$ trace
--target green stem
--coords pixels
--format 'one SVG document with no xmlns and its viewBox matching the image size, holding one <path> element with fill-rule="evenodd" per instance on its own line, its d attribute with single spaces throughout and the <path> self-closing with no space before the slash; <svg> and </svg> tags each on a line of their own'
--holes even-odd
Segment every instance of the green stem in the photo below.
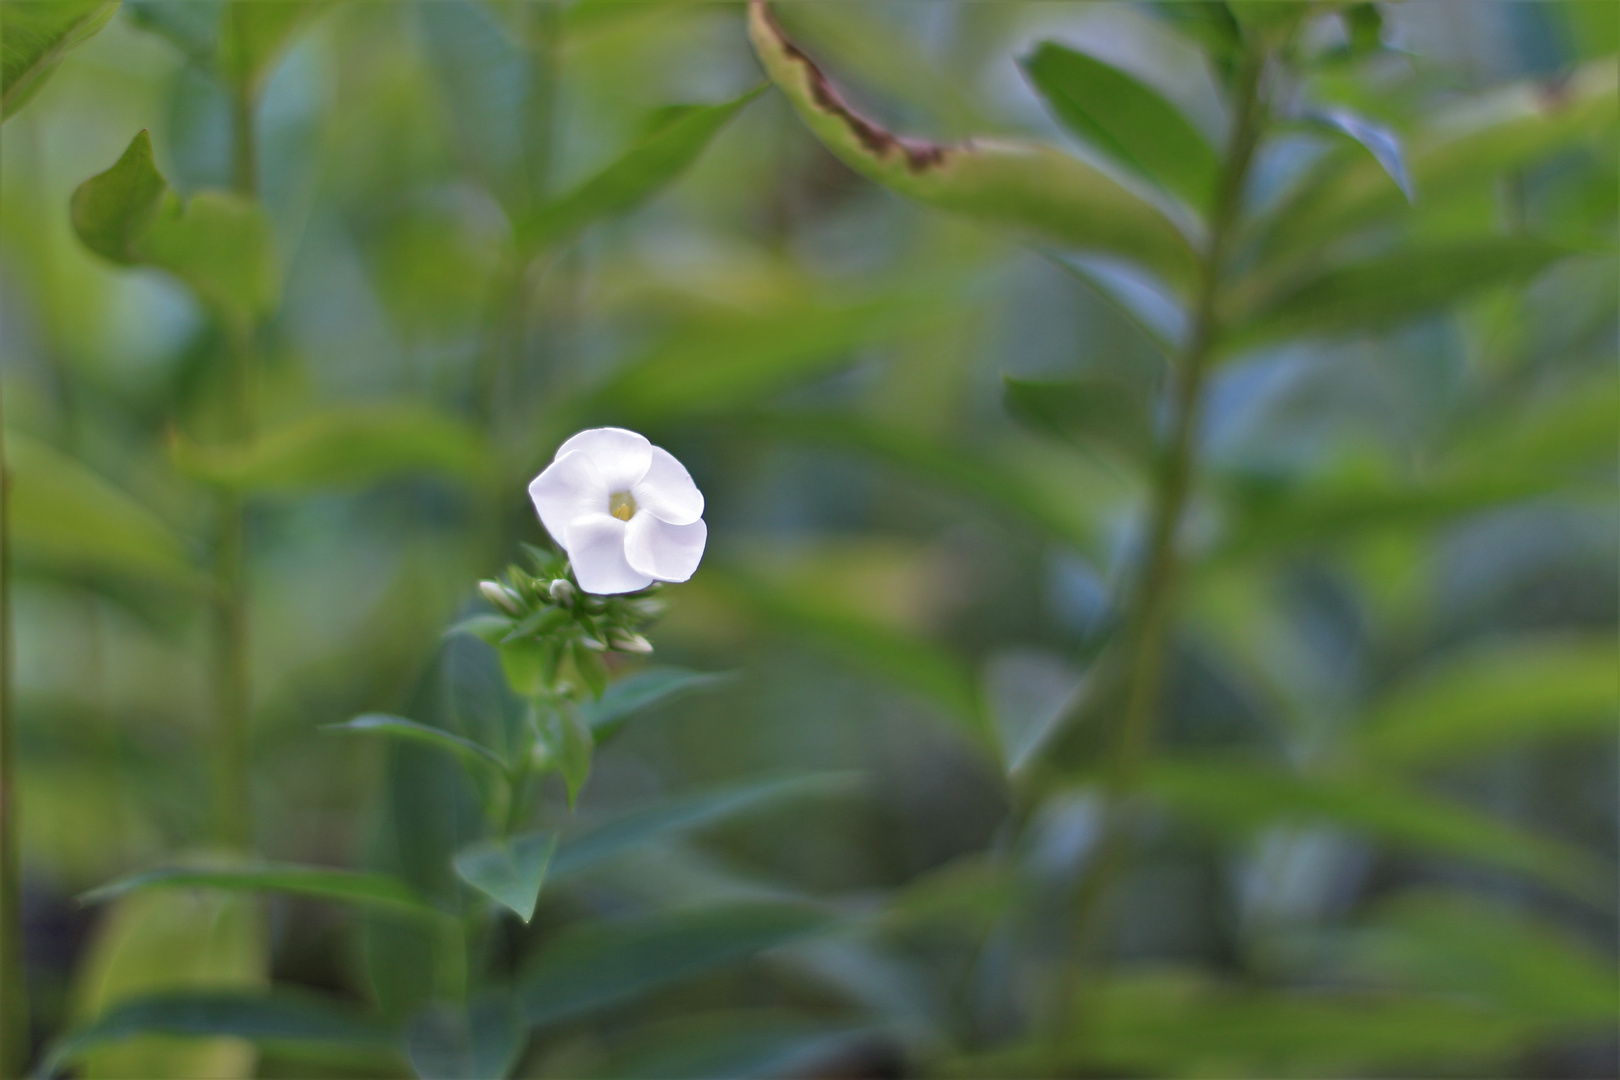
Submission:
<svg viewBox="0 0 1620 1080">
<path fill-rule="evenodd" d="M 24 1075 L 29 1053 L 28 999 L 22 949 L 20 860 L 15 781 L 18 748 L 13 697 L 10 522 L 11 475 L 6 465 L 3 428 L 0 424 L 0 1080 L 17 1080 Z"/>
<path fill-rule="evenodd" d="M 1234 127 L 1222 167 L 1200 271 L 1190 336 L 1174 367 L 1169 440 L 1162 457 L 1149 518 L 1145 556 L 1129 609 L 1132 614 L 1125 631 L 1125 709 L 1105 781 L 1105 807 L 1100 839 L 1074 900 L 1070 959 L 1059 979 L 1048 1030 L 1066 1053 L 1072 1055 L 1078 1003 L 1085 971 L 1084 952 L 1103 900 L 1123 868 L 1128 845 L 1126 802 L 1137 786 L 1157 730 L 1176 589 L 1182 568 L 1178 540 L 1196 470 L 1196 451 L 1208 368 L 1221 337 L 1220 310 L 1224 273 L 1241 217 L 1242 198 L 1262 124 L 1262 82 L 1267 58 L 1258 52 L 1245 58 L 1236 86 Z"/>
<path fill-rule="evenodd" d="M 216 630 L 214 684 L 217 710 L 213 769 L 214 809 L 211 834 L 215 843 L 232 850 L 248 851 L 253 843 L 250 754 L 251 734 L 251 693 L 245 509 L 241 495 L 226 490 L 218 495 L 214 556 L 215 578 L 214 621 Z M 231 373 L 225 413 L 230 438 L 245 444 L 254 438 L 256 362 L 253 326 L 235 321 L 226 327 Z M 240 86 L 233 91 L 233 189 L 244 198 L 257 197 L 257 152 L 253 97 L 248 89 Z"/>
</svg>

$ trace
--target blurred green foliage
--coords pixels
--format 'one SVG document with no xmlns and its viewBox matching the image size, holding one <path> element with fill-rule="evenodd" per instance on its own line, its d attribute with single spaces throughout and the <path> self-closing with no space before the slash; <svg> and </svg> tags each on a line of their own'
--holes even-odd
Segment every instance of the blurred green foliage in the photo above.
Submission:
<svg viewBox="0 0 1620 1080">
<path fill-rule="evenodd" d="M 12 666 L 3 756 L 17 834 L 30 1036 L 0 1033 L 0 1069 L 91 1076 L 1615 1076 L 1620 515 L 1616 501 L 1620 15 L 1604 0 L 1525 2 L 690 3 L 673 0 L 433 0 L 419 3 L 7 0 L 1 6 L 0 300 Z M 651 659 L 581 648 L 528 669 L 514 642 L 562 606 L 507 617 L 476 586 L 546 541 L 523 490 L 567 435 L 602 423 L 634 427 L 681 458 L 705 493 L 710 548 L 693 581 L 668 589 Z M 600 690 L 540 734 L 556 774 L 527 806 L 529 710 L 560 668 Z"/>
</svg>

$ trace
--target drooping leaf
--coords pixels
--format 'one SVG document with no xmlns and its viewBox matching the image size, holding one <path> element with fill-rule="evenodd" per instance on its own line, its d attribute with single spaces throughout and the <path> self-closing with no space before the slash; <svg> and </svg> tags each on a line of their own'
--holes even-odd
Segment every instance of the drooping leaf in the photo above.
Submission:
<svg viewBox="0 0 1620 1080">
<path fill-rule="evenodd" d="M 1055 658 L 1042 653 L 1019 650 L 1002 652 L 992 657 L 986 666 L 983 682 L 988 711 L 993 722 L 1004 765 L 1009 774 L 1015 773 L 1029 763 L 1053 735 L 1074 704 L 1082 688 L 1083 675 Z"/>
<path fill-rule="evenodd" d="M 434 1002 L 411 1019 L 404 1036 L 405 1051 L 417 1076 L 425 1080 L 499 1080 L 509 1075 L 524 1048 L 525 1031 L 522 1016 L 513 999 L 503 992 L 482 995 L 462 1008 Z"/>
<path fill-rule="evenodd" d="M 1203 211 L 1210 207 L 1219 165 L 1214 148 L 1177 107 L 1129 73 L 1089 55 L 1052 42 L 1044 42 L 1021 65 L 1059 120 L 1084 140 L 1130 170 Z"/>
<path fill-rule="evenodd" d="M 192 563 L 182 542 L 139 502 L 87 468 L 42 443 L 16 432 L 7 432 L 7 463 L 11 476 L 9 524 L 19 559 L 60 572 L 114 575 L 137 581 L 152 581 L 191 592 L 204 588 L 204 578 Z"/>
<path fill-rule="evenodd" d="M 471 763 L 504 771 L 507 764 L 496 752 L 478 743 L 442 729 L 388 714 L 368 713 L 339 724 L 326 725 L 323 730 L 338 731 L 376 732 L 390 737 L 416 741 L 443 749 Z"/>
<path fill-rule="evenodd" d="M 1186 237 L 1161 211 L 1107 176 L 1071 156 L 1042 144 L 986 139 L 951 146 L 898 137 L 852 110 L 812 60 L 786 37 L 763 0 L 750 0 L 750 33 L 761 63 L 818 138 L 852 169 L 908 197 L 1059 248 L 1106 252 L 1143 264 L 1175 288 L 1189 286 L 1196 264 Z"/>
<path fill-rule="evenodd" d="M 1563 148 L 1612 138 L 1620 113 L 1616 92 L 1617 67 L 1612 57 L 1583 66 L 1552 95 L 1537 81 L 1502 87 L 1479 99 L 1462 101 L 1407 138 L 1407 159 L 1412 187 L 1419 197 L 1419 207 L 1443 204 L 1465 192 L 1492 185 L 1507 171 L 1523 168 Z M 1264 228 L 1267 255 L 1273 259 L 1308 257 L 1345 235 L 1413 212 L 1403 192 L 1391 183 L 1384 167 L 1358 147 L 1330 155 L 1269 218 Z"/>
<path fill-rule="evenodd" d="M 263 436 L 246 447 L 204 447 L 176 440 L 171 451 L 182 470 L 212 483 L 241 490 L 300 490 L 360 487 L 405 474 L 432 472 L 477 480 L 490 462 L 482 439 L 466 424 L 436 411 L 417 405 L 369 405 L 328 410 Z"/>
<path fill-rule="evenodd" d="M 630 716 L 661 702 L 692 692 L 725 684 L 734 678 L 731 673 L 708 673 L 670 666 L 660 666 L 645 669 L 609 684 L 600 699 L 584 702 L 578 707 L 579 715 L 589 728 L 598 744 L 611 737 Z"/>
<path fill-rule="evenodd" d="M 1004 376 L 1005 401 L 1010 414 L 1030 428 L 1086 450 L 1102 444 L 1125 456 L 1129 462 L 1150 463 L 1157 448 L 1146 391 L 1103 376 L 1083 377 L 1062 382 L 1044 382 Z"/>
<path fill-rule="evenodd" d="M 517 983 L 516 992 L 531 1026 L 554 1024 L 626 1002 L 645 993 L 748 958 L 759 953 L 831 928 L 836 921 L 824 912 L 797 904 L 752 902 L 685 910 L 621 922 L 588 924 L 561 932 L 544 947 Z"/>
<path fill-rule="evenodd" d="M 222 987 L 207 990 L 162 993 L 124 1000 L 106 1011 L 92 1023 L 71 1032 L 46 1051 L 35 1076 L 51 1077 L 92 1051 L 140 1035 L 184 1036 L 193 1038 L 226 1036 L 258 1042 L 331 1043 L 381 1049 L 391 1044 L 393 1035 L 385 1026 L 354 1012 L 344 1003 L 305 992 L 278 990 L 271 993 L 240 993 Z"/>
<path fill-rule="evenodd" d="M 11 117 L 43 86 L 68 52 L 88 40 L 110 21 L 119 8 L 119 0 L 8 0 L 0 9 L 0 120 Z"/>
<path fill-rule="evenodd" d="M 457 874 L 468 884 L 513 911 L 526 923 L 532 918 L 550 864 L 558 846 L 558 835 L 552 832 L 537 832 L 477 843 L 459 851 L 453 861 Z"/>
<path fill-rule="evenodd" d="M 632 210 L 686 170 L 731 118 L 764 90 L 762 86 L 720 105 L 688 107 L 666 117 L 638 145 L 566 194 L 543 206 L 518 226 L 518 244 L 526 251 L 558 246 L 597 221 Z"/>
<path fill-rule="evenodd" d="M 1569 251 L 1539 240 L 1515 237 L 1496 237 L 1464 242 L 1408 248 L 1384 256 L 1332 268 L 1303 280 L 1289 281 L 1249 307 L 1226 347 L 1234 351 L 1282 339 L 1367 333 L 1385 329 L 1468 298 L 1485 288 L 1523 283 Z"/>
<path fill-rule="evenodd" d="M 561 737 L 556 749 L 556 760 L 565 784 L 569 809 L 573 808 L 590 773 L 594 754 L 595 744 L 591 730 L 572 707 L 565 707 L 559 715 L 558 729 Z M 600 663 L 601 655 L 592 651 L 591 657 Z M 594 687 L 598 698 L 603 691 Z"/>
<path fill-rule="evenodd" d="M 213 869 L 165 868 L 135 874 L 82 894 L 80 902 L 86 904 L 100 903 L 140 889 L 159 887 L 189 887 L 255 892 L 280 892 L 426 916 L 435 915 L 437 911 L 408 886 L 393 877 L 324 867 L 282 864 Z"/>
<path fill-rule="evenodd" d="M 1500 643 L 1434 663 L 1375 702 L 1359 746 L 1371 759 L 1409 764 L 1435 764 L 1486 752 L 1522 740 L 1571 731 L 1613 732 L 1615 708 L 1620 704 L 1620 646 L 1611 638 L 1590 639 L 1551 637 Z"/>
<path fill-rule="evenodd" d="M 788 799 L 843 790 L 853 781 L 852 773 L 802 773 L 756 779 L 694 793 L 678 795 L 633 810 L 576 835 L 566 836 L 550 867 L 553 878 L 560 878 L 609 860 L 644 843 L 686 833 Z"/>
<path fill-rule="evenodd" d="M 1323 821 L 1365 833 L 1395 846 L 1459 857 L 1515 870 L 1549 881 L 1585 898 L 1602 894 L 1605 875 L 1585 854 L 1556 840 L 1493 821 L 1463 807 L 1422 794 L 1392 782 L 1363 775 L 1300 776 L 1274 768 L 1216 758 L 1159 761 L 1149 768 L 1147 786 L 1199 823 L 1247 831 L 1277 823 Z"/>
<path fill-rule="evenodd" d="M 1347 109 L 1333 108 L 1314 113 L 1313 117 L 1325 126 L 1350 138 L 1367 150 L 1411 203 L 1416 197 L 1409 173 L 1402 141 L 1399 135 L 1387 126 L 1376 123 Z"/>
<path fill-rule="evenodd" d="M 256 994 L 263 991 L 270 963 L 263 904 L 254 896 L 165 890 L 123 896 L 103 912 L 80 973 L 74 1018 L 77 1024 L 92 1026 L 113 1015 L 124 1003 L 162 994 Z M 255 1052 L 251 1044 L 233 1037 L 185 1038 L 153 1033 L 112 1042 L 98 1041 L 77 1050 L 83 1076 L 97 1080 L 116 1080 L 136 1076 L 161 1076 L 184 1080 L 243 1080 L 254 1075 Z"/>
<path fill-rule="evenodd" d="M 71 219 L 81 241 L 94 252 L 121 265 L 147 265 L 166 270 L 182 280 L 205 302 L 244 322 L 265 315 L 276 306 L 280 290 L 280 276 L 269 220 L 260 205 L 230 193 L 205 190 L 184 204 L 155 167 L 150 137 L 144 129 L 135 137 L 117 163 L 78 186 L 71 200 Z"/>
</svg>

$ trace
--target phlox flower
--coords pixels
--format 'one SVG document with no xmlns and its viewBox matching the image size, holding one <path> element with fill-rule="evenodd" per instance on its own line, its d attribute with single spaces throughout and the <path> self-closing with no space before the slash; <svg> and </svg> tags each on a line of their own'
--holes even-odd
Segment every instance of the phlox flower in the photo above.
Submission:
<svg viewBox="0 0 1620 1080">
<path fill-rule="evenodd" d="M 705 500 L 687 471 L 675 457 L 637 433 L 616 427 L 584 430 L 561 444 L 551 464 L 529 484 L 529 494 L 546 529 L 568 555 L 580 588 L 601 595 L 635 592 L 657 581 L 680 582 L 691 577 L 703 555 L 707 532 L 702 516 Z"/>
</svg>

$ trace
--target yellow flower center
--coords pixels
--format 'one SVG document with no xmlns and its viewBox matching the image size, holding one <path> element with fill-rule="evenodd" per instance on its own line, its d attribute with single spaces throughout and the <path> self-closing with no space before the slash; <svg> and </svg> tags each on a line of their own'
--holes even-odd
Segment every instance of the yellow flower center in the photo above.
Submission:
<svg viewBox="0 0 1620 1080">
<path fill-rule="evenodd" d="M 628 522 L 638 509 L 635 499 L 629 491 L 615 493 L 610 496 L 610 514 L 619 520 Z"/>
</svg>

